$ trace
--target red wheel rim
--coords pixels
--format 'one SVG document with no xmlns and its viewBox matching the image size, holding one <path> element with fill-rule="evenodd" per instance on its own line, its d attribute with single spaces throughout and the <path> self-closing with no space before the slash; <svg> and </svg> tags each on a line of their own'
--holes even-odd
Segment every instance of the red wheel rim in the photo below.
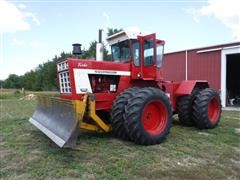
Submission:
<svg viewBox="0 0 240 180">
<path fill-rule="evenodd" d="M 161 133 L 164 130 L 167 123 L 167 109 L 166 107 L 161 101 L 157 100 L 152 100 L 154 101 L 150 101 L 144 108 L 142 116 L 142 121 L 145 132 L 146 130 L 149 134 L 153 135 L 157 135 Z"/>
<path fill-rule="evenodd" d="M 208 117 L 212 124 L 216 123 L 219 117 L 220 113 L 220 105 L 218 99 L 215 97 L 214 97 L 209 101 L 208 108 Z"/>
</svg>

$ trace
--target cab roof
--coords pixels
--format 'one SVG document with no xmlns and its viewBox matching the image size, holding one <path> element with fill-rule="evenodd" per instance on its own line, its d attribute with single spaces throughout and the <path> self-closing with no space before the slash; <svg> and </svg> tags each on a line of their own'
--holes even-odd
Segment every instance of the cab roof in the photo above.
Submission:
<svg viewBox="0 0 240 180">
<path fill-rule="evenodd" d="M 125 31 L 121 31 L 108 37 L 106 38 L 108 39 L 106 39 L 110 46 L 113 44 L 129 39 L 137 39 L 137 35 L 138 36 L 142 34 L 139 32 Z"/>
</svg>

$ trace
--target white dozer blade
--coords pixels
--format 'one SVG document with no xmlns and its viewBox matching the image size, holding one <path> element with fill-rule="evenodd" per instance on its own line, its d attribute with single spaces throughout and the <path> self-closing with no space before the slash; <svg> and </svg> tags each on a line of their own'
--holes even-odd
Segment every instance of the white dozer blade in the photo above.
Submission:
<svg viewBox="0 0 240 180">
<path fill-rule="evenodd" d="M 38 97 L 38 104 L 36 110 L 33 115 L 29 120 L 30 124 L 31 123 L 40 130 L 46 135 L 60 147 L 69 148 L 74 148 L 79 132 L 79 125 L 75 109 L 75 104 L 71 101 L 63 100 L 56 98 L 42 97 Z"/>
</svg>

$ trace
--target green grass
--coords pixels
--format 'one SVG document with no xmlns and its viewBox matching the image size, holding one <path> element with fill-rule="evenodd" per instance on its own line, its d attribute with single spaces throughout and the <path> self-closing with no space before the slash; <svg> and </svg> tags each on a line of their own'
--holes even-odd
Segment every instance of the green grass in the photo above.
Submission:
<svg viewBox="0 0 240 180">
<path fill-rule="evenodd" d="M 23 93 L 21 89 L 5 89 L 1 88 L 0 91 L 0 100 L 3 99 L 7 100 L 12 99 L 20 99 L 31 94 L 36 95 L 52 96 L 54 97 L 59 96 L 59 92 L 55 91 L 24 91 Z"/>
<path fill-rule="evenodd" d="M 59 148 L 43 134 L 29 123 L 28 119 L 34 111 L 36 103 L 34 100 L 20 100 L 12 98 L 8 99 L 0 100 L 0 179 L 101 179 L 240 179 L 240 136 L 239 132 L 240 128 L 240 112 L 224 111 L 219 126 L 211 130 L 200 130 L 190 127 L 183 127 L 178 124 L 177 117 L 174 117 L 175 121 L 170 133 L 164 142 L 158 145 L 150 146 L 141 146 L 125 141 L 113 138 L 111 134 L 103 134 L 82 132 L 78 140 L 77 149 L 73 150 Z"/>
</svg>

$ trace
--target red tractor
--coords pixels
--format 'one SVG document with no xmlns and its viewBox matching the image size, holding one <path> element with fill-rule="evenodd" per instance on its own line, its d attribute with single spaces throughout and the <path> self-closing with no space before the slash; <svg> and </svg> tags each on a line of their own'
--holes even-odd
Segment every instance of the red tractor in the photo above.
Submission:
<svg viewBox="0 0 240 180">
<path fill-rule="evenodd" d="M 62 61 L 57 63 L 57 69 L 59 81 L 60 93 L 60 98 L 39 97 L 37 109 L 29 121 L 48 136 L 60 147 L 74 147 L 80 129 L 85 129 L 93 131 L 106 132 L 112 131 L 116 137 L 133 141 L 137 144 L 148 145 L 158 144 L 166 137 L 169 132 L 172 122 L 172 115 L 177 113 L 181 124 L 188 126 L 195 126 L 201 129 L 215 128 L 219 123 L 221 112 L 221 104 L 219 94 L 214 90 L 210 88 L 207 81 L 194 80 L 178 82 L 164 81 L 162 70 L 164 41 L 156 38 L 156 34 L 144 35 L 123 31 L 106 38 L 111 47 L 112 61 L 102 61 L 103 53 L 101 42 L 97 44 L 97 60 L 88 60 L 68 58 Z M 82 53 L 79 44 L 75 44 L 73 53 L 77 55 Z"/>
</svg>

